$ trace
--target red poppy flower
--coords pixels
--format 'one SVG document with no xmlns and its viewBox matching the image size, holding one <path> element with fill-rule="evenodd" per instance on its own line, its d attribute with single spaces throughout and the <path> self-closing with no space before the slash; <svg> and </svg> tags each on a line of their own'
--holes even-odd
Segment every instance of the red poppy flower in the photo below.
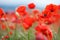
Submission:
<svg viewBox="0 0 60 40">
<path fill-rule="evenodd" d="M 9 34 L 12 35 L 13 34 L 10 30 Z"/>
<path fill-rule="evenodd" d="M 2 8 L 0 8 L 0 19 L 4 14 L 4 12 Z"/>
<path fill-rule="evenodd" d="M 19 15 L 23 15 L 22 16 L 27 14 L 26 10 L 26 6 L 20 6 L 16 9 L 16 13 L 18 13 Z"/>
<path fill-rule="evenodd" d="M 55 19 L 51 18 L 46 18 L 44 21 L 45 24 L 49 25 L 53 23 L 54 23 Z"/>
<path fill-rule="evenodd" d="M 51 17 L 51 13 L 47 10 L 43 10 L 42 13 L 41 17 L 44 18 L 45 18 L 48 17 L 46 18 Z"/>
<path fill-rule="evenodd" d="M 58 9 L 57 5 L 51 4 L 49 5 L 47 5 L 45 9 L 46 10 L 48 10 L 50 12 L 57 12 L 58 10 Z"/>
<path fill-rule="evenodd" d="M 10 30 L 15 30 L 15 26 L 9 26 Z"/>
<path fill-rule="evenodd" d="M 55 19 L 55 21 L 56 23 L 59 19 L 60 21 L 60 14 L 57 13 L 52 15 L 53 16 L 52 19 L 56 18 Z"/>
<path fill-rule="evenodd" d="M 39 25 L 34 29 L 38 32 L 40 32 L 44 35 L 49 39 L 52 40 L 52 33 L 50 29 L 49 28 L 49 27 L 43 25 Z"/>
<path fill-rule="evenodd" d="M 7 39 L 10 37 L 7 35 L 5 36 L 3 37 Z"/>
<path fill-rule="evenodd" d="M 29 5 L 28 3 L 28 8 L 33 9 L 35 8 L 35 4 L 34 3 L 30 3 Z"/>
<path fill-rule="evenodd" d="M 48 27 L 43 25 L 40 25 L 36 26 L 35 30 L 39 32 L 43 31 L 41 30 L 45 31 L 49 28 Z"/>
<path fill-rule="evenodd" d="M 1 29 L 4 30 L 6 30 L 6 25 L 2 24 L 2 25 Z"/>
<path fill-rule="evenodd" d="M 10 17 L 11 19 L 10 20 L 11 22 L 15 22 L 16 24 L 17 16 L 15 14 L 11 14 Z"/>
<path fill-rule="evenodd" d="M 39 21 L 43 23 L 50 24 L 51 24 L 57 21 L 58 19 L 59 21 L 59 14 L 58 13 L 54 13 L 54 12 L 51 14 L 52 13 L 47 10 L 45 10 L 41 13 L 43 14 L 39 16 L 40 20 Z"/>
<path fill-rule="evenodd" d="M 51 17 L 46 14 L 40 14 L 38 17 L 38 21 L 41 25 L 42 22 L 43 24 L 47 22 L 48 23 L 49 22 L 50 24 L 49 18 Z"/>
<path fill-rule="evenodd" d="M 28 16 L 27 15 L 24 19 L 24 22 L 30 26 L 32 26 L 32 24 L 34 21 L 34 19 L 32 17 Z"/>
<path fill-rule="evenodd" d="M 28 30 L 30 27 L 28 24 L 24 23 L 22 23 L 23 28 L 26 30 Z"/>
<path fill-rule="evenodd" d="M 37 32 L 36 35 L 36 40 L 48 40 L 48 38 L 40 32 Z"/>
<path fill-rule="evenodd" d="M 11 16 L 17 19 L 17 18 L 16 14 L 11 14 Z"/>
<path fill-rule="evenodd" d="M 26 6 L 19 6 L 16 11 L 19 12 L 17 13 L 24 12 L 26 10 Z"/>
</svg>

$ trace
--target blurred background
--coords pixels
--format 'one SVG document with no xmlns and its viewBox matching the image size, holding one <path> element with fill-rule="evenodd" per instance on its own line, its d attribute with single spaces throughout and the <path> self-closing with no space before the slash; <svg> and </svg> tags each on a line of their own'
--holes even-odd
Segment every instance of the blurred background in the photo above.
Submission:
<svg viewBox="0 0 60 40">
<path fill-rule="evenodd" d="M 25 5 L 28 6 L 26 5 L 32 2 L 36 4 L 36 8 L 41 10 L 44 9 L 45 6 L 52 3 L 55 4 L 59 5 L 60 4 L 60 0 L 0 0 L 0 7 L 4 9 L 6 11 L 10 10 L 11 12 L 13 9 L 13 12 L 16 8 L 17 7 L 21 5 Z"/>
</svg>

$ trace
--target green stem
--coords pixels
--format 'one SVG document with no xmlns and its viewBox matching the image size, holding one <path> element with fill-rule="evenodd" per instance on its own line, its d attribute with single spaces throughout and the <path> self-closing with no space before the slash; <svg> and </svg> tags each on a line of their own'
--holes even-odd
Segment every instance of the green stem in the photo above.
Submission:
<svg viewBox="0 0 60 40">
<path fill-rule="evenodd" d="M 17 23 L 16 26 L 14 33 L 14 39 L 17 40 Z"/>
<path fill-rule="evenodd" d="M 30 35 L 28 30 L 28 40 L 30 40 Z"/>
<path fill-rule="evenodd" d="M 8 24 L 5 20 L 5 23 L 7 28 L 7 32 L 9 33 L 10 31 L 9 26 L 8 28 Z M 9 39 L 7 40 L 11 40 L 10 35 L 11 34 L 8 34 L 9 37 Z"/>
</svg>

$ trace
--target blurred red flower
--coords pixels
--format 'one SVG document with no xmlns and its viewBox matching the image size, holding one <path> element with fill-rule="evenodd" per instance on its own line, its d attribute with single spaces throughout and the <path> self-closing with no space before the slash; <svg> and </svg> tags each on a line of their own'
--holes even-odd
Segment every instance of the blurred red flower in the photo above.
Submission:
<svg viewBox="0 0 60 40">
<path fill-rule="evenodd" d="M 32 24 L 34 21 L 34 19 L 32 17 L 28 16 L 27 15 L 24 19 L 24 21 L 27 25 L 32 26 Z"/>
<path fill-rule="evenodd" d="M 9 25 L 10 30 L 15 30 L 16 27 L 11 25 L 10 27 Z"/>
<path fill-rule="evenodd" d="M 17 13 L 24 12 L 26 10 L 26 6 L 22 5 L 24 6 L 19 6 L 16 11 L 19 12 Z"/>
<path fill-rule="evenodd" d="M 39 25 L 37 26 L 36 26 L 35 30 L 38 32 L 40 32 L 44 35 L 49 39 L 52 40 L 52 38 L 53 36 L 51 31 L 48 26 L 43 25 Z"/>
<path fill-rule="evenodd" d="M 1 7 L 0 10 L 0 18 L 4 15 L 4 11 Z"/>
<path fill-rule="evenodd" d="M 35 4 L 34 3 L 30 3 L 29 5 L 28 3 L 28 8 L 30 9 L 34 9 L 35 8 Z"/>
<path fill-rule="evenodd" d="M 1 28 L 2 30 L 6 30 L 6 25 L 4 24 L 2 24 Z"/>
<path fill-rule="evenodd" d="M 40 32 L 36 32 L 36 40 L 48 40 L 47 37 Z"/>
<path fill-rule="evenodd" d="M 28 24 L 24 23 L 22 23 L 23 28 L 26 30 L 28 30 L 30 27 Z"/>
<path fill-rule="evenodd" d="M 7 35 L 5 36 L 3 37 L 7 39 L 10 37 Z"/>
<path fill-rule="evenodd" d="M 27 14 L 26 10 L 26 6 L 19 6 L 16 10 L 17 13 L 21 16 L 23 16 Z"/>
<path fill-rule="evenodd" d="M 9 33 L 11 36 L 13 34 L 11 30 Z"/>
<path fill-rule="evenodd" d="M 58 10 L 58 6 L 53 4 L 49 4 L 51 5 L 47 5 L 45 9 L 46 10 L 48 10 L 50 12 L 57 12 Z"/>
</svg>

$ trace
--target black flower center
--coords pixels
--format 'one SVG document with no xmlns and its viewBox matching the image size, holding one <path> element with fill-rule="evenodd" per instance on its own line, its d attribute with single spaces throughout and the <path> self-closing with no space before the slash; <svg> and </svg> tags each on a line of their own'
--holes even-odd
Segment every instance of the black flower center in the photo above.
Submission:
<svg viewBox="0 0 60 40">
<path fill-rule="evenodd" d="M 48 16 L 46 15 L 48 14 L 44 14 L 44 17 Z"/>
<path fill-rule="evenodd" d="M 54 12 L 54 10 L 51 10 L 51 12 Z"/>
</svg>

